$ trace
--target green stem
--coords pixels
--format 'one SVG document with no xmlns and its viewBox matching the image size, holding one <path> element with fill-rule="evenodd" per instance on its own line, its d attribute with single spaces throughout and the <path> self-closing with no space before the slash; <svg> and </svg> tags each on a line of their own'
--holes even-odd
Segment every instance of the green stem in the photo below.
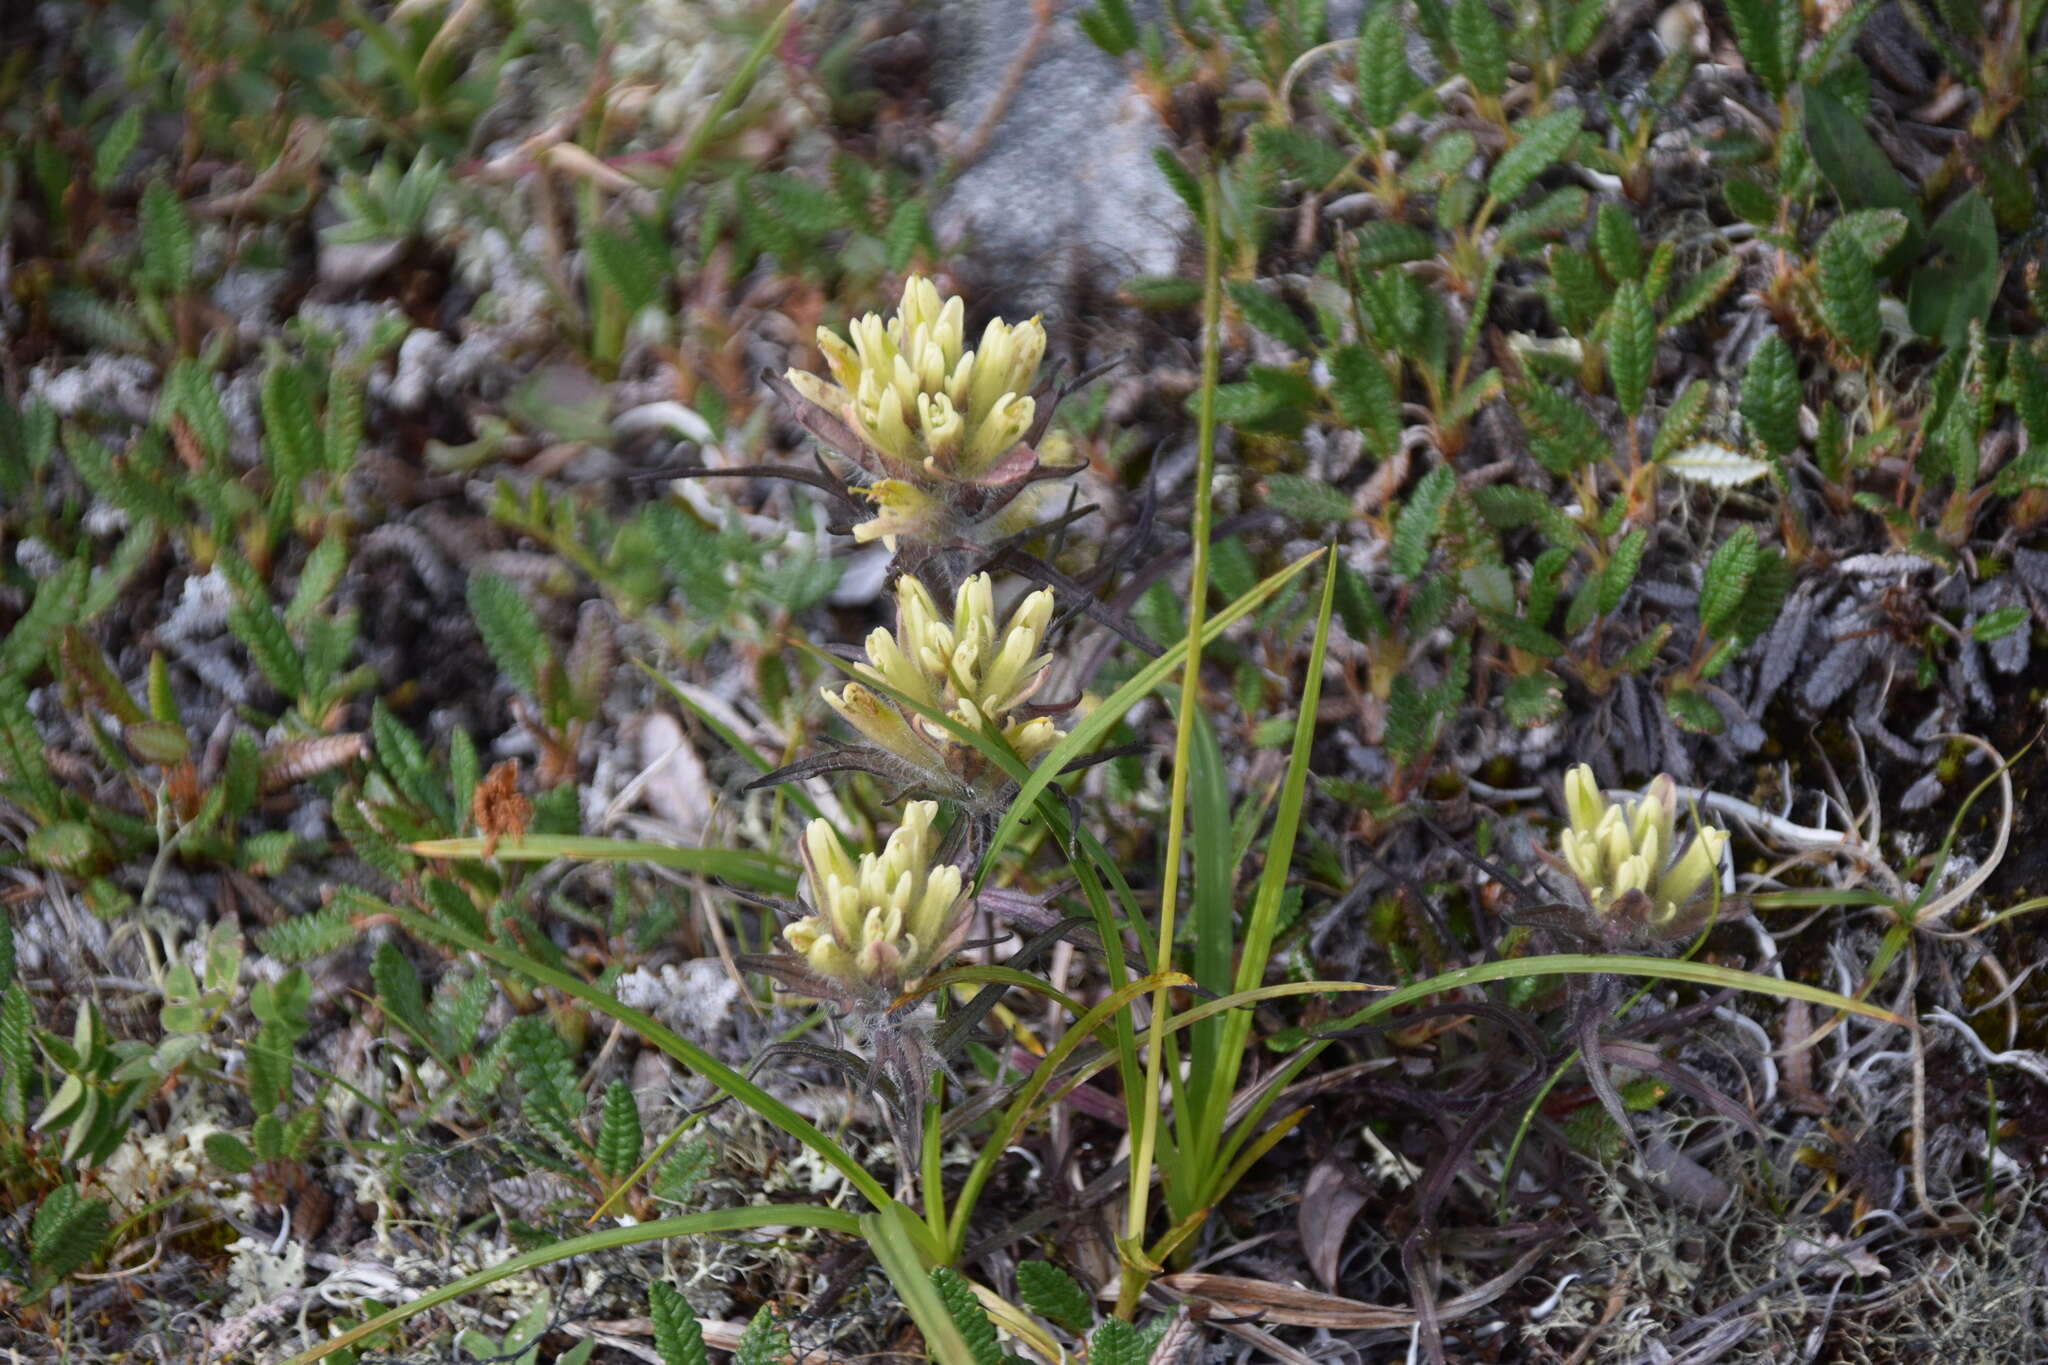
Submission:
<svg viewBox="0 0 2048 1365">
<path fill-rule="evenodd" d="M 1204 343 L 1198 414 L 1196 485 L 1194 495 L 1186 657 L 1183 663 L 1154 971 L 1171 969 L 1187 796 L 1188 754 L 1199 691 L 1202 633 L 1206 607 L 1219 348 L 1221 242 L 1217 183 L 1213 168 L 1204 179 L 1205 268 L 1203 317 Z M 1158 1135 L 1162 1068 L 1169 997 L 1164 985 L 1153 994 L 1142 1106 L 1133 1150 L 1117 1315 L 1129 1321 L 1146 1282 L 1142 1253 Z"/>
</svg>

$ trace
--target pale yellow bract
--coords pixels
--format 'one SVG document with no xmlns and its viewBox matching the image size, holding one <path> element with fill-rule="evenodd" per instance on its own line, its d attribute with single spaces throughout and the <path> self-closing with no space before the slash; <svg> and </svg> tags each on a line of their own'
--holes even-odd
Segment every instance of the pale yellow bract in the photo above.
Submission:
<svg viewBox="0 0 2048 1365">
<path fill-rule="evenodd" d="M 946 864 L 935 865 L 937 802 L 909 802 L 900 827 L 888 838 L 880 854 L 868 852 L 853 860 L 829 823 L 821 819 L 810 823 L 802 845 L 812 914 L 785 927 L 784 939 L 820 976 L 852 986 L 896 991 L 915 984 L 956 948 L 966 920 L 961 870 Z"/>
<path fill-rule="evenodd" d="M 1033 591 L 1014 607 L 1006 624 L 998 622 L 989 575 L 971 575 L 958 589 L 950 619 L 944 616 L 923 584 L 907 573 L 896 581 L 898 608 L 896 632 L 875 629 L 866 640 L 867 659 L 856 671 L 976 730 L 992 720 L 1019 757 L 1031 762 L 1057 742 L 1060 733 L 1048 717 L 1010 720 L 1011 713 L 1025 704 L 1040 686 L 1051 657 L 1040 650 L 1055 605 L 1050 589 Z M 922 769 L 940 765 L 957 740 L 929 718 L 904 711 L 855 680 L 837 691 L 823 689 L 824 699 L 870 741 Z"/>
<path fill-rule="evenodd" d="M 1669 775 L 1659 775 L 1640 798 L 1626 805 L 1608 802 L 1588 765 L 1580 764 L 1569 770 L 1564 783 L 1569 824 L 1558 840 L 1563 862 L 1585 890 L 1591 908 L 1600 913 L 1633 890 L 1650 898 L 1656 920 L 1669 920 L 1701 891 L 1715 872 L 1729 836 L 1723 830 L 1700 826 L 1681 854 L 1676 845 L 1676 790 Z"/>
<path fill-rule="evenodd" d="M 832 382 L 793 368 L 785 376 L 804 398 L 845 417 L 874 448 L 902 466 L 919 467 L 931 475 L 972 480 L 1024 440 L 1036 413 L 1030 392 L 1045 351 L 1046 333 L 1037 316 L 1019 325 L 992 319 L 974 350 L 964 350 L 964 304 L 958 297 L 942 299 L 933 282 L 913 275 L 906 283 L 897 313 L 886 320 L 872 312 L 850 324 L 851 343 L 824 327 L 816 336 L 832 373 Z"/>
<path fill-rule="evenodd" d="M 800 397 L 842 420 L 867 450 L 853 453 L 873 479 L 856 490 L 876 505 L 876 515 L 852 528 L 857 541 L 882 540 L 893 548 L 898 536 L 932 539 L 957 518 L 946 485 L 1009 484 L 1028 466 L 1011 459 L 1032 431 L 1038 411 L 1032 392 L 1046 348 L 1046 333 L 1038 317 L 1014 325 L 998 318 L 987 324 L 975 349 L 966 349 L 963 300 L 943 297 L 929 278 L 911 276 L 893 317 L 867 314 L 849 324 L 850 341 L 823 327 L 816 338 L 833 376 L 829 380 L 792 368 L 784 376 Z M 1022 451 L 1026 462 L 1064 463 L 1052 452 Z M 1018 524 L 1036 498 L 1010 511 L 1004 526 Z"/>
</svg>

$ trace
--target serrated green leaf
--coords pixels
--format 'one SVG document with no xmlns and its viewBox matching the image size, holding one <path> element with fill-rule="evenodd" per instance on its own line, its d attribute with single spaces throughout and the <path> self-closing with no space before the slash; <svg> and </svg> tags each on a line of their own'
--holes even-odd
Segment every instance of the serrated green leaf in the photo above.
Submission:
<svg viewBox="0 0 2048 1365">
<path fill-rule="evenodd" d="M 506 1029 L 508 1059 L 521 1094 L 523 1115 L 568 1155 L 588 1155 L 588 1145 L 574 1127 L 573 1118 L 582 1108 L 574 1070 L 562 1038 L 538 1016 L 521 1016 Z"/>
<path fill-rule="evenodd" d="M 649 1305 L 656 1351 L 663 1365 L 710 1365 L 700 1324 L 679 1291 L 666 1281 L 656 1280 L 649 1286 Z"/>
<path fill-rule="evenodd" d="M 1625 280 L 1641 280 L 1643 272 L 1643 254 L 1641 238 L 1630 212 L 1616 201 L 1608 200 L 1601 204 L 1596 215 L 1594 240 L 1601 264 L 1610 279 L 1618 284 Z"/>
<path fill-rule="evenodd" d="M 1821 316 L 1832 334 L 1857 356 L 1867 359 L 1875 353 L 1881 334 L 1879 288 L 1871 257 L 1853 232 L 1844 230 L 1844 223 L 1840 220 L 1823 235 L 1818 249 L 1817 276 Z"/>
<path fill-rule="evenodd" d="M 1618 608 L 1637 574 L 1647 545 L 1647 533 L 1639 528 L 1628 533 L 1616 547 L 1600 578 L 1598 610 L 1601 615 L 1611 614 Z"/>
<path fill-rule="evenodd" d="M 1532 453 L 1547 470 L 1567 477 L 1586 465 L 1607 457 L 1611 451 L 1595 420 L 1572 398 L 1538 382 L 1519 386 L 1511 396 L 1511 405 L 1530 440 Z"/>
<path fill-rule="evenodd" d="M 1263 123 L 1252 130 L 1251 143 L 1261 162 L 1318 189 L 1330 183 L 1345 171 L 1350 159 L 1343 148 L 1298 127 Z"/>
<path fill-rule="evenodd" d="M 1146 1365 L 1148 1348 L 1137 1328 L 1121 1319 L 1105 1318 L 1089 1336 L 1088 1365 Z"/>
<path fill-rule="evenodd" d="M 1560 321 L 1573 332 L 1582 332 L 1592 321 L 1606 310 L 1612 298 L 1612 289 L 1601 277 L 1591 256 L 1566 246 L 1552 246 L 1546 254 L 1556 301 L 1560 308 Z"/>
<path fill-rule="evenodd" d="M 1402 172 L 1402 184 L 1415 189 L 1432 188 L 1446 177 L 1458 174 L 1476 156 L 1478 145 L 1475 136 L 1465 129 L 1453 129 L 1434 137 Z"/>
<path fill-rule="evenodd" d="M 125 108 L 95 148 L 91 180 L 94 189 L 102 193 L 110 189 L 139 144 L 142 128 L 143 108 L 139 102 Z"/>
<path fill-rule="evenodd" d="M 663 1163 L 653 1180 L 653 1193 L 659 1199 L 672 1203 L 683 1203 L 714 1164 L 715 1153 L 709 1141 L 700 1138 L 679 1143 Z"/>
<path fill-rule="evenodd" d="M 467 592 L 468 604 L 485 645 L 494 662 L 518 691 L 531 698 L 539 697 L 540 675 L 550 654 L 533 609 L 515 586 L 495 574 L 481 572 L 470 575 Z"/>
<path fill-rule="evenodd" d="M 1581 128 L 1583 116 L 1577 106 L 1554 111 L 1514 125 L 1518 139 L 1494 164 L 1487 181 L 1487 193 L 1502 204 L 1510 203 L 1562 156 Z M 1481 9 L 1485 9 L 1484 0 L 1473 0 Z"/>
<path fill-rule="evenodd" d="M 1754 529 L 1745 526 L 1739 528 L 1716 548 L 1703 574 L 1697 609 L 1702 631 L 1710 637 L 1718 637 L 1731 622 L 1756 571 L 1761 552 Z"/>
<path fill-rule="evenodd" d="M 1169 186 L 1182 201 L 1197 222 L 1202 221 L 1205 216 L 1205 196 L 1200 182 L 1168 148 L 1161 146 L 1153 149 L 1152 155 L 1154 163 Z"/>
<path fill-rule="evenodd" d="M 107 1202 L 81 1198 L 75 1185 L 66 1183 L 50 1191 L 38 1206 L 29 1237 L 30 1260 L 49 1280 L 61 1279 L 90 1262 L 100 1251 L 112 1224 Z"/>
<path fill-rule="evenodd" d="M 28 1093 L 34 1061 L 32 1039 L 33 1017 L 32 1008 L 25 987 L 11 980 L 11 972 L 0 992 L 0 1123 L 19 1129 L 28 1122 Z"/>
<path fill-rule="evenodd" d="M 1651 456 L 1652 462 L 1663 461 L 1692 442 L 1704 420 L 1709 393 L 1708 384 L 1690 380 L 1678 393 L 1665 413 L 1653 442 Z"/>
<path fill-rule="evenodd" d="M 1501 225 L 1498 238 L 1499 248 L 1502 253 L 1518 252 L 1537 238 L 1564 233 L 1576 228 L 1583 220 L 1590 197 L 1585 190 L 1577 186 L 1562 186 L 1552 191 L 1530 207 L 1510 215 Z"/>
<path fill-rule="evenodd" d="M 790 1345 L 787 1332 L 777 1318 L 771 1306 L 763 1305 L 744 1329 L 734 1351 L 732 1365 L 779 1365 L 790 1356 Z"/>
<path fill-rule="evenodd" d="M 155 287 L 178 293 L 189 289 L 192 279 L 194 246 L 192 231 L 176 195 L 164 181 L 154 178 L 146 188 L 140 202 L 139 221 L 142 241 L 144 277 Z"/>
<path fill-rule="evenodd" d="M 265 444 L 280 497 L 290 498 L 304 478 L 323 466 L 325 447 L 303 374 L 297 366 L 281 359 L 273 363 L 264 376 L 260 402 L 264 425 Z"/>
<path fill-rule="evenodd" d="M 1699 316 L 1725 293 L 1738 277 L 1741 270 L 1741 259 L 1731 255 L 1722 258 L 1703 271 L 1687 280 L 1666 311 L 1662 326 L 1666 330 L 1684 325 Z"/>
<path fill-rule="evenodd" d="M 598 1167 L 615 1180 L 621 1180 L 635 1169 L 640 1162 L 643 1137 L 637 1106 L 630 1086 L 623 1079 L 615 1079 L 607 1086 L 602 1105 L 599 1130 L 595 1147 Z"/>
<path fill-rule="evenodd" d="M 1267 476 L 1264 484 L 1267 506 L 1296 522 L 1311 525 L 1347 521 L 1351 515 L 1351 502 L 1347 495 L 1324 482 L 1298 475 L 1279 473 Z"/>
<path fill-rule="evenodd" d="M 266 954 L 286 963 L 300 963 L 347 946 L 356 940 L 358 932 L 351 920 L 350 910 L 340 899 L 333 903 L 306 914 L 294 916 L 258 933 L 256 940 L 258 948 Z"/>
<path fill-rule="evenodd" d="M 1774 98 L 1782 98 L 1790 84 L 1794 54 L 1786 52 L 1783 37 L 1782 11 L 1788 6 L 1796 12 L 1797 0 L 1727 0 L 1727 10 L 1744 63 Z"/>
<path fill-rule="evenodd" d="M 1441 523 L 1444 508 L 1457 483 L 1456 472 L 1447 465 L 1439 465 L 1428 472 L 1417 484 L 1407 503 L 1396 516 L 1389 555 L 1390 568 L 1402 578 L 1411 580 L 1420 575 L 1427 562 L 1431 544 Z"/>
<path fill-rule="evenodd" d="M 1076 16 L 1076 22 L 1087 37 L 1112 58 L 1121 58 L 1139 46 L 1140 36 L 1136 22 L 1125 0 L 1097 0 L 1095 5 Z"/>
<path fill-rule="evenodd" d="M 1510 722 L 1518 727 L 1527 728 L 1550 723 L 1558 718 L 1564 711 L 1562 683 L 1552 674 L 1543 672 L 1514 678 L 1503 691 L 1503 709 Z"/>
<path fill-rule="evenodd" d="M 1658 326 L 1650 304 L 1636 281 L 1628 279 L 1617 288 L 1608 316 L 1608 367 L 1615 394 L 1623 412 L 1632 417 L 1639 413 L 1654 372 Z"/>
<path fill-rule="evenodd" d="M 1388 266 L 1429 258 L 1436 254 L 1436 244 L 1429 234 L 1410 223 L 1392 220 L 1382 220 L 1366 224 L 1353 233 L 1351 239 L 1351 260 L 1354 268 L 1362 272 L 1369 272 Z"/>
<path fill-rule="evenodd" d="M 377 991 L 378 1002 L 387 1016 L 401 1023 L 416 1036 L 431 1043 L 435 1038 L 427 1015 L 421 979 L 410 958 L 395 942 L 387 940 L 379 946 L 371 961 L 370 974 Z"/>
<path fill-rule="evenodd" d="M 1331 399 L 1346 422 L 1361 432 L 1368 450 L 1380 460 L 1391 458 L 1401 447 L 1401 418 L 1398 396 L 1380 358 L 1361 345 L 1350 342 L 1329 353 L 1328 361 L 1331 377 Z"/>
<path fill-rule="evenodd" d="M 1504 92 L 1507 78 L 1507 55 L 1503 27 L 1486 0 L 1454 0 L 1449 19 L 1449 34 L 1460 72 L 1465 76 L 1476 93 L 1496 99 Z"/>
<path fill-rule="evenodd" d="M 882 234 L 887 262 L 891 271 L 900 272 L 908 267 L 919 246 L 931 245 L 932 234 L 927 211 L 927 202 L 921 197 L 911 197 L 900 202 L 892 212 Z"/>
<path fill-rule="evenodd" d="M 207 1135 L 203 1141 L 203 1147 L 209 1160 L 216 1166 L 231 1175 L 246 1175 L 254 1168 L 255 1157 L 241 1139 L 232 1133 L 217 1131 Z"/>
<path fill-rule="evenodd" d="M 1304 353 L 1314 350 L 1314 343 L 1307 326 L 1283 300 L 1252 282 L 1230 282 L 1225 289 L 1247 323 L 1268 336 Z"/>
<path fill-rule="evenodd" d="M 65 628 L 77 620 L 89 578 L 85 559 L 68 561 L 57 572 L 39 581 L 27 610 L 17 619 L 0 642 L 0 678 L 27 679 L 34 674 Z"/>
<path fill-rule="evenodd" d="M 999 1346 L 994 1326 L 967 1280 L 952 1269 L 941 1266 L 930 1271 L 931 1278 L 949 1317 L 968 1346 L 973 1365 L 1004 1365 L 1005 1357 Z"/>
<path fill-rule="evenodd" d="M 1027 1309 L 1076 1335 L 1086 1334 L 1094 1320 L 1093 1306 L 1085 1290 L 1070 1276 L 1049 1262 L 1031 1260 L 1021 1262 L 1015 1267 L 1019 1298 Z"/>
<path fill-rule="evenodd" d="M 1708 735 L 1719 734 L 1726 725 L 1719 710 L 1706 695 L 1694 689 L 1681 687 L 1672 690 L 1665 698 L 1667 710 L 1675 724 L 1689 732 Z"/>
<path fill-rule="evenodd" d="M 1800 439 L 1798 419 L 1802 391 L 1797 371 L 1797 361 L 1778 333 L 1774 329 L 1755 347 L 1745 371 L 1739 409 L 1750 435 L 1770 454 L 1782 456 L 1798 446 Z"/>
<path fill-rule="evenodd" d="M 1359 34 L 1356 75 L 1361 111 L 1374 128 L 1384 130 L 1392 125 L 1419 84 L 1406 58 L 1406 35 L 1399 0 L 1379 0 L 1364 17 Z"/>
</svg>

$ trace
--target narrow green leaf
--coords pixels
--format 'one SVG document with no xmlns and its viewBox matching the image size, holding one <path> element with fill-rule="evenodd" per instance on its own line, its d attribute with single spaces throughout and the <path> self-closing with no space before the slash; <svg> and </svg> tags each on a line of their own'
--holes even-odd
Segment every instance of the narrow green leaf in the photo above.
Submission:
<svg viewBox="0 0 2048 1365">
<path fill-rule="evenodd" d="M 1562 156 L 1579 132 L 1583 116 L 1581 110 L 1575 106 L 1554 111 L 1514 125 L 1518 140 L 1497 160 L 1488 176 L 1487 192 L 1502 205 L 1511 202 Z M 1474 0 L 1483 10 L 1485 0 Z"/>
<path fill-rule="evenodd" d="M 1752 437 L 1772 455 L 1783 456 L 1798 446 L 1800 439 L 1798 420 L 1802 392 L 1795 357 L 1776 330 L 1769 331 L 1754 350 L 1744 374 L 1739 411 Z"/>
<path fill-rule="evenodd" d="M 1633 280 L 1627 280 L 1617 289 L 1608 318 L 1608 352 L 1609 370 L 1615 394 L 1623 412 L 1632 417 L 1640 412 L 1654 370 L 1658 330 L 1656 318 L 1639 285 Z"/>
<path fill-rule="evenodd" d="M 1702 631 L 1710 636 L 1719 636 L 1734 616 L 1757 568 L 1760 550 L 1755 530 L 1743 525 L 1717 547 L 1704 571 L 1697 609 Z"/>
</svg>

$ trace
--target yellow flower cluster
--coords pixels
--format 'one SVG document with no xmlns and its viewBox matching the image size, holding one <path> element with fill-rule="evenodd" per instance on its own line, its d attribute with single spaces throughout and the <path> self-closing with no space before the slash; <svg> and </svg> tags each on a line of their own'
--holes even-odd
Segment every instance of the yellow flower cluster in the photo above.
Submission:
<svg viewBox="0 0 2048 1365">
<path fill-rule="evenodd" d="M 900 473 L 970 479 L 990 468 L 1025 438 L 1036 414 L 1030 393 L 1045 350 L 1046 334 L 1038 318 L 1014 326 L 996 318 L 987 325 L 976 350 L 964 350 L 964 305 L 958 297 L 943 300 L 931 280 L 915 275 L 906 282 L 897 313 L 887 320 L 869 313 L 850 325 L 851 343 L 820 327 L 817 340 L 831 369 L 834 383 L 792 368 L 785 376 L 804 398 L 842 417 Z"/>
<path fill-rule="evenodd" d="M 1006 534 L 1027 524 L 1041 499 L 1026 490 L 1027 476 L 1042 467 L 1070 467 L 1058 439 L 1026 446 L 1039 409 L 1031 393 L 1046 349 L 1046 331 L 1037 317 L 1018 325 L 992 319 L 974 350 L 965 349 L 964 306 L 959 298 L 943 298 L 929 279 L 911 276 L 894 317 L 867 314 L 850 324 L 850 341 L 823 327 L 816 336 L 833 376 L 830 381 L 793 368 L 784 376 L 798 397 L 834 418 L 854 448 L 841 450 L 870 477 L 855 490 L 877 505 L 876 515 L 852 528 L 858 542 L 881 540 L 893 551 L 900 536 L 934 545 L 969 534 L 984 523 L 989 534 Z"/>
<path fill-rule="evenodd" d="M 917 800 L 906 807 L 902 825 L 890 836 L 880 854 L 862 853 L 857 862 L 849 856 L 830 824 L 822 819 L 810 823 L 802 846 L 813 913 L 785 927 L 785 941 L 817 974 L 833 980 L 894 991 L 913 986 L 957 946 L 967 924 L 960 868 L 943 864 L 935 866 L 937 803 Z"/>
<path fill-rule="evenodd" d="M 1048 588 L 1029 593 L 1013 610 L 1006 625 L 998 623 L 988 574 L 970 576 L 958 589 L 950 621 L 944 617 L 924 585 L 907 573 L 897 580 L 898 615 L 896 632 L 876 629 L 866 641 L 867 661 L 856 670 L 977 731 L 991 720 L 1022 759 L 1032 761 L 1056 743 L 1060 733 L 1048 717 L 1012 721 L 1008 716 L 1030 698 L 1043 680 L 1050 656 L 1039 651 L 1055 605 Z M 930 718 L 907 712 L 856 681 L 838 691 L 824 690 L 824 699 L 864 737 L 921 770 L 951 770 L 947 758 L 958 742 Z"/>
<path fill-rule="evenodd" d="M 1676 791 L 1671 777 L 1661 774 L 1639 799 L 1625 806 L 1607 801 L 1588 765 L 1572 767 L 1564 782 L 1569 823 L 1559 840 L 1565 866 L 1584 888 L 1594 912 L 1604 912 L 1632 891 L 1649 898 L 1655 918 L 1666 921 L 1701 892 L 1716 871 L 1729 836 L 1719 828 L 1699 827 L 1681 854 L 1676 845 Z"/>
</svg>

